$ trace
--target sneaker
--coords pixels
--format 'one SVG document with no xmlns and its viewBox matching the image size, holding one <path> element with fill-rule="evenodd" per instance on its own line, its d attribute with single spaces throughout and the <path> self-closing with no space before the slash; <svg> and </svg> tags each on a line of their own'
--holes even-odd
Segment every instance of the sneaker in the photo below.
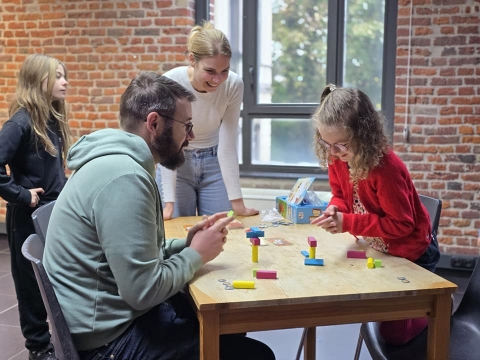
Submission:
<svg viewBox="0 0 480 360">
<path fill-rule="evenodd" d="M 52 344 L 49 344 L 48 346 L 43 349 L 35 351 L 30 351 L 29 354 L 29 360 L 58 360 L 55 356 L 55 354 L 54 349 Z"/>
</svg>

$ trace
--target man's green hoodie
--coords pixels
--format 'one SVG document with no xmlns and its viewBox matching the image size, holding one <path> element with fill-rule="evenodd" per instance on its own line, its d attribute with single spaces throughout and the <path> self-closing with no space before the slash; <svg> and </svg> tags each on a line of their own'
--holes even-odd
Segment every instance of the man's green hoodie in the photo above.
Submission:
<svg viewBox="0 0 480 360">
<path fill-rule="evenodd" d="M 106 344 L 122 334 L 136 318 L 180 291 L 202 265 L 200 253 L 186 246 L 186 239 L 174 239 L 165 241 L 161 202 L 155 179 L 154 160 L 147 144 L 141 137 L 120 130 L 106 129 L 82 137 L 70 149 L 67 160 L 67 167 L 74 171 L 60 195 L 54 207 L 48 229 L 44 257 L 44 262 L 70 329 L 77 350 L 89 350 Z"/>
</svg>

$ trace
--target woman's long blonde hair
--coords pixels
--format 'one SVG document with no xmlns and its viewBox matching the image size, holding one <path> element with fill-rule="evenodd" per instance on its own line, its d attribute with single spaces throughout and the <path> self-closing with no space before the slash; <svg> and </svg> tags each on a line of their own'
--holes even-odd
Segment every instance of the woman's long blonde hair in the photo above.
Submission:
<svg viewBox="0 0 480 360">
<path fill-rule="evenodd" d="M 229 41 L 222 31 L 214 28 L 210 22 L 205 22 L 201 25 L 197 25 L 193 27 L 190 33 L 188 41 L 188 50 L 194 57 L 197 62 L 204 58 L 219 55 L 225 55 L 231 59 L 232 53 Z"/>
<path fill-rule="evenodd" d="M 63 159 L 66 159 L 67 152 L 72 143 L 67 116 L 66 104 L 65 100 L 54 100 L 52 96 L 52 90 L 56 79 L 58 66 L 61 65 L 65 72 L 65 79 L 67 79 L 67 70 L 64 64 L 56 58 L 47 55 L 39 54 L 34 54 L 27 57 L 21 68 L 18 80 L 15 97 L 9 108 L 9 116 L 11 117 L 20 109 L 24 108 L 29 112 L 31 119 L 31 125 L 35 135 L 35 141 L 38 141 L 44 147 L 47 152 L 53 156 L 58 156 L 58 152 L 48 135 L 48 122 L 51 115 L 57 120 L 63 143 Z M 42 82 L 47 78 L 47 92 L 42 91 Z"/>
</svg>

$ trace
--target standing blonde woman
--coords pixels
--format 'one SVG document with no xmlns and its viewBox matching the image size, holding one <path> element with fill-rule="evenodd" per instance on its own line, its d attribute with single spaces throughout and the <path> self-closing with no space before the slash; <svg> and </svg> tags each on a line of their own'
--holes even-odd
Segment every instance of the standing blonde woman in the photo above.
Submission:
<svg viewBox="0 0 480 360">
<path fill-rule="evenodd" d="M 29 261 L 22 256 L 21 247 L 28 236 L 35 232 L 31 215 L 35 209 L 57 198 L 66 181 L 64 170 L 64 158 L 71 143 L 69 127 L 67 121 L 65 102 L 68 81 L 65 64 L 56 59 L 47 55 L 35 54 L 28 56 L 21 68 L 15 96 L 9 108 L 10 119 L 4 124 L 0 132 L 0 196 L 7 201 L 6 225 L 11 257 L 11 269 L 17 295 L 21 329 L 26 340 L 25 345 L 29 351 L 29 360 L 50 360 L 55 359 L 53 347 L 50 341 L 49 327 L 46 318 L 46 313 L 32 267 Z M 6 165 L 10 168 L 10 175 L 7 174 Z"/>
<path fill-rule="evenodd" d="M 186 163 L 175 172 L 157 165 L 157 182 L 162 192 L 164 204 L 164 219 L 180 216 L 209 215 L 226 210 L 233 209 L 237 215 L 246 216 L 258 214 L 257 210 L 245 207 L 240 186 L 237 147 L 237 132 L 244 87 L 241 77 L 230 70 L 231 49 L 228 40 L 221 30 L 213 28 L 212 23 L 206 22 L 201 26 L 195 26 L 191 31 L 188 43 L 190 66 L 177 67 L 163 74 L 178 82 L 194 93 L 197 99 L 192 105 L 192 109 L 195 137 L 185 150 Z M 168 126 L 172 126 L 176 120 L 160 114 Z M 193 128 L 186 128 L 185 131 L 191 132 Z"/>
</svg>

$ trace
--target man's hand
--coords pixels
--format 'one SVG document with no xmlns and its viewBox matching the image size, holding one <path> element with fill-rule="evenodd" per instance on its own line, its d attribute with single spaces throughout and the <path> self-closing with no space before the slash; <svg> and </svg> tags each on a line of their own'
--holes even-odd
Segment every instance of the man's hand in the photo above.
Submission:
<svg viewBox="0 0 480 360">
<path fill-rule="evenodd" d="M 44 192 L 43 188 L 36 188 L 32 189 L 29 189 L 29 190 L 31 194 L 31 201 L 29 206 L 32 207 L 36 207 L 38 204 L 40 199 L 39 194 L 44 194 Z"/>
<path fill-rule="evenodd" d="M 226 242 L 228 231 L 226 227 L 235 217 L 226 217 L 226 213 L 219 213 L 205 219 L 191 228 L 187 237 L 187 244 L 190 243 L 190 247 L 196 250 L 201 256 L 204 264 L 216 258 L 223 250 L 223 246 Z M 192 233 L 193 237 L 188 241 Z"/>
<path fill-rule="evenodd" d="M 219 219 L 226 218 L 227 216 L 227 212 L 221 212 L 210 216 L 204 215 L 203 216 L 203 220 L 192 226 L 189 230 L 187 236 L 187 246 L 190 246 L 190 244 L 192 240 L 196 233 L 200 230 L 205 230 L 210 227 L 214 225 Z M 233 221 L 234 217 L 232 217 Z"/>
</svg>

